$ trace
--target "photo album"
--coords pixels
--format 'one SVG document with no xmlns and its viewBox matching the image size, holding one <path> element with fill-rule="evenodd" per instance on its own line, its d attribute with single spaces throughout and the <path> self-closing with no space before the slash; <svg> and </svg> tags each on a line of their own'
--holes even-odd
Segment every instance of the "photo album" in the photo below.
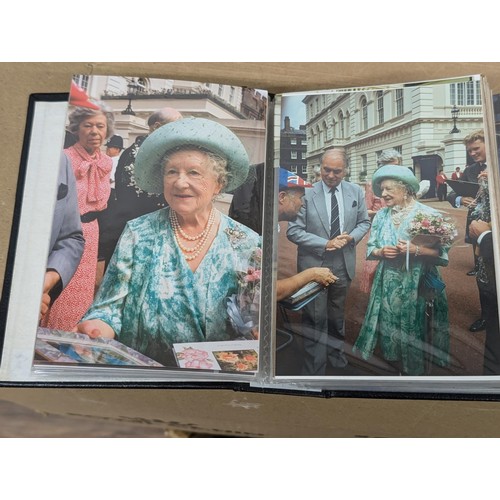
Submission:
<svg viewBox="0 0 500 500">
<path fill-rule="evenodd" d="M 0 385 L 114 386 L 122 384 L 209 387 L 215 382 L 232 389 L 328 395 L 362 393 L 500 396 L 500 336 L 497 287 L 500 185 L 495 110 L 500 104 L 481 75 L 442 80 L 348 88 L 273 94 L 265 90 L 228 84 L 130 76 L 73 75 L 65 94 L 34 94 L 30 96 L 7 264 L 0 306 Z"/>
</svg>

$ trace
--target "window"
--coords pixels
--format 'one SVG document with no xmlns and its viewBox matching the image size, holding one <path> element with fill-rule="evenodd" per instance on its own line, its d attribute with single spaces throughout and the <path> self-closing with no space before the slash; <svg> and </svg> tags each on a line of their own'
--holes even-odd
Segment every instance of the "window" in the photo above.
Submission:
<svg viewBox="0 0 500 500">
<path fill-rule="evenodd" d="M 363 172 L 366 172 L 367 170 L 368 161 L 367 160 L 367 155 L 365 154 L 363 155 L 361 155 L 362 169 Z"/>
<path fill-rule="evenodd" d="M 365 154 L 363 155 L 361 155 L 361 169 L 359 173 L 359 179 L 362 181 L 366 179 L 367 173 L 367 168 L 368 164 L 367 155 Z"/>
<path fill-rule="evenodd" d="M 480 85 L 480 81 L 472 81 L 450 84 L 450 104 L 460 106 L 469 105 L 467 106 L 481 105 L 482 103 Z"/>
<path fill-rule="evenodd" d="M 144 78 L 138 78 L 137 80 L 137 84 L 138 88 L 137 91 L 138 93 L 145 92 L 148 90 L 149 84 L 148 86 L 148 81 Z"/>
<path fill-rule="evenodd" d="M 378 91 L 377 94 L 377 110 L 378 124 L 383 124 L 384 122 L 384 112 L 383 91 Z"/>
<path fill-rule="evenodd" d="M 89 80 L 89 76 L 87 75 L 79 75 L 74 77 L 73 76 L 73 81 L 80 87 L 84 90 L 88 90 Z"/>
<path fill-rule="evenodd" d="M 291 138 L 290 140 L 290 144 L 293 145 L 297 145 L 297 139 L 295 138 Z"/>
<path fill-rule="evenodd" d="M 306 174 L 307 174 L 307 167 L 306 165 L 302 165 L 301 167 L 301 171 L 303 175 Z"/>
<path fill-rule="evenodd" d="M 342 111 L 340 111 L 339 114 L 339 128 L 340 138 L 345 138 L 345 125 L 344 116 Z"/>
<path fill-rule="evenodd" d="M 293 173 L 297 173 L 297 166 L 295 165 L 291 165 L 289 168 L 289 170 Z"/>
<path fill-rule="evenodd" d="M 403 89 L 396 89 L 396 98 L 395 96 L 396 104 L 396 116 L 400 116 L 404 114 L 404 108 L 403 93 Z"/>
<path fill-rule="evenodd" d="M 367 130 L 368 128 L 368 107 L 366 97 L 363 97 L 360 102 L 361 110 L 361 129 L 363 130 Z"/>
<path fill-rule="evenodd" d="M 297 151 L 291 151 L 291 158 L 292 160 L 296 160 L 297 158 Z"/>
<path fill-rule="evenodd" d="M 235 94 L 235 88 L 236 87 L 232 86 L 230 88 L 229 102 L 232 103 L 233 103 Z"/>
<path fill-rule="evenodd" d="M 475 85 L 475 93 L 476 97 L 477 105 L 482 105 L 482 98 L 480 82 L 476 80 Z"/>
<path fill-rule="evenodd" d="M 219 84 L 218 89 L 218 96 L 221 97 L 222 97 L 224 88 L 223 85 Z"/>
<path fill-rule="evenodd" d="M 350 131 L 351 127 L 350 118 L 350 114 L 348 111 L 346 114 L 346 120 L 345 118 L 346 124 L 346 132 L 345 130 L 346 137 L 350 137 Z"/>
</svg>

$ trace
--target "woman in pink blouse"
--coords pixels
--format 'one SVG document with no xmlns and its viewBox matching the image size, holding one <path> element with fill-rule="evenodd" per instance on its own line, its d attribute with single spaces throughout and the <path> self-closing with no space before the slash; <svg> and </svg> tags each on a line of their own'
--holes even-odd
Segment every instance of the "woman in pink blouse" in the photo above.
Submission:
<svg viewBox="0 0 500 500">
<path fill-rule="evenodd" d="M 52 306 L 42 325 L 49 328 L 70 331 L 74 328 L 92 303 L 95 289 L 99 230 L 97 218 L 98 213 L 106 208 L 110 192 L 110 175 L 113 161 L 99 149 L 113 133 L 114 117 L 111 109 L 101 103 L 97 103 L 99 109 L 92 109 L 85 107 L 76 107 L 69 116 L 68 130 L 79 139 L 74 145 L 64 150 L 72 165 L 77 185 L 78 203 L 85 242 L 84 252 L 79 266 L 73 278 Z"/>
</svg>

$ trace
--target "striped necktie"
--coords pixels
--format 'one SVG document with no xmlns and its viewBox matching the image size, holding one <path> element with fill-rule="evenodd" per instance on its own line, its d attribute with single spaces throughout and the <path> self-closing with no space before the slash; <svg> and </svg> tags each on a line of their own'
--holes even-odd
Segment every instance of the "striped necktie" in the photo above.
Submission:
<svg viewBox="0 0 500 500">
<path fill-rule="evenodd" d="M 330 190 L 331 194 L 331 220 L 330 239 L 332 239 L 339 235 L 340 235 L 340 228 L 339 211 L 337 199 L 335 193 L 337 189 L 336 187 Z"/>
</svg>

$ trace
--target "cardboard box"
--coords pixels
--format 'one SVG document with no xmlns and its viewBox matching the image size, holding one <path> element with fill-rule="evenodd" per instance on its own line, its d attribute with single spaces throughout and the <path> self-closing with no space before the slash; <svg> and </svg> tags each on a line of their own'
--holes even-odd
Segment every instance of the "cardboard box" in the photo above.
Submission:
<svg viewBox="0 0 500 500">
<path fill-rule="evenodd" d="M 365 397 L 359 398 L 335 397 L 327 398 L 310 395 L 293 395 L 250 392 L 238 392 L 218 386 L 208 389 L 172 389 L 127 387 L 119 388 L 30 388 L 0 387 L 0 398 L 44 412 L 70 416 L 138 423 L 219 435 L 260 436 L 349 437 L 353 436 L 394 437 L 415 436 L 430 437 L 473 436 L 500 436 L 500 403 L 496 397 L 477 402 L 470 398 L 460 401 L 407 398 L 403 395 L 398 398 Z M 175 78 L 250 85 L 274 92 L 418 81 L 481 73 L 485 75 L 493 92 L 500 93 L 500 63 L 216 63 L 1 63 L 0 68 L 3 155 L 1 164 L 2 188 L 1 203 L 3 216 L 0 225 L 0 270 L 3 277 L 7 255 L 29 93 L 68 92 L 71 74 L 79 73 L 163 76 Z"/>
</svg>

